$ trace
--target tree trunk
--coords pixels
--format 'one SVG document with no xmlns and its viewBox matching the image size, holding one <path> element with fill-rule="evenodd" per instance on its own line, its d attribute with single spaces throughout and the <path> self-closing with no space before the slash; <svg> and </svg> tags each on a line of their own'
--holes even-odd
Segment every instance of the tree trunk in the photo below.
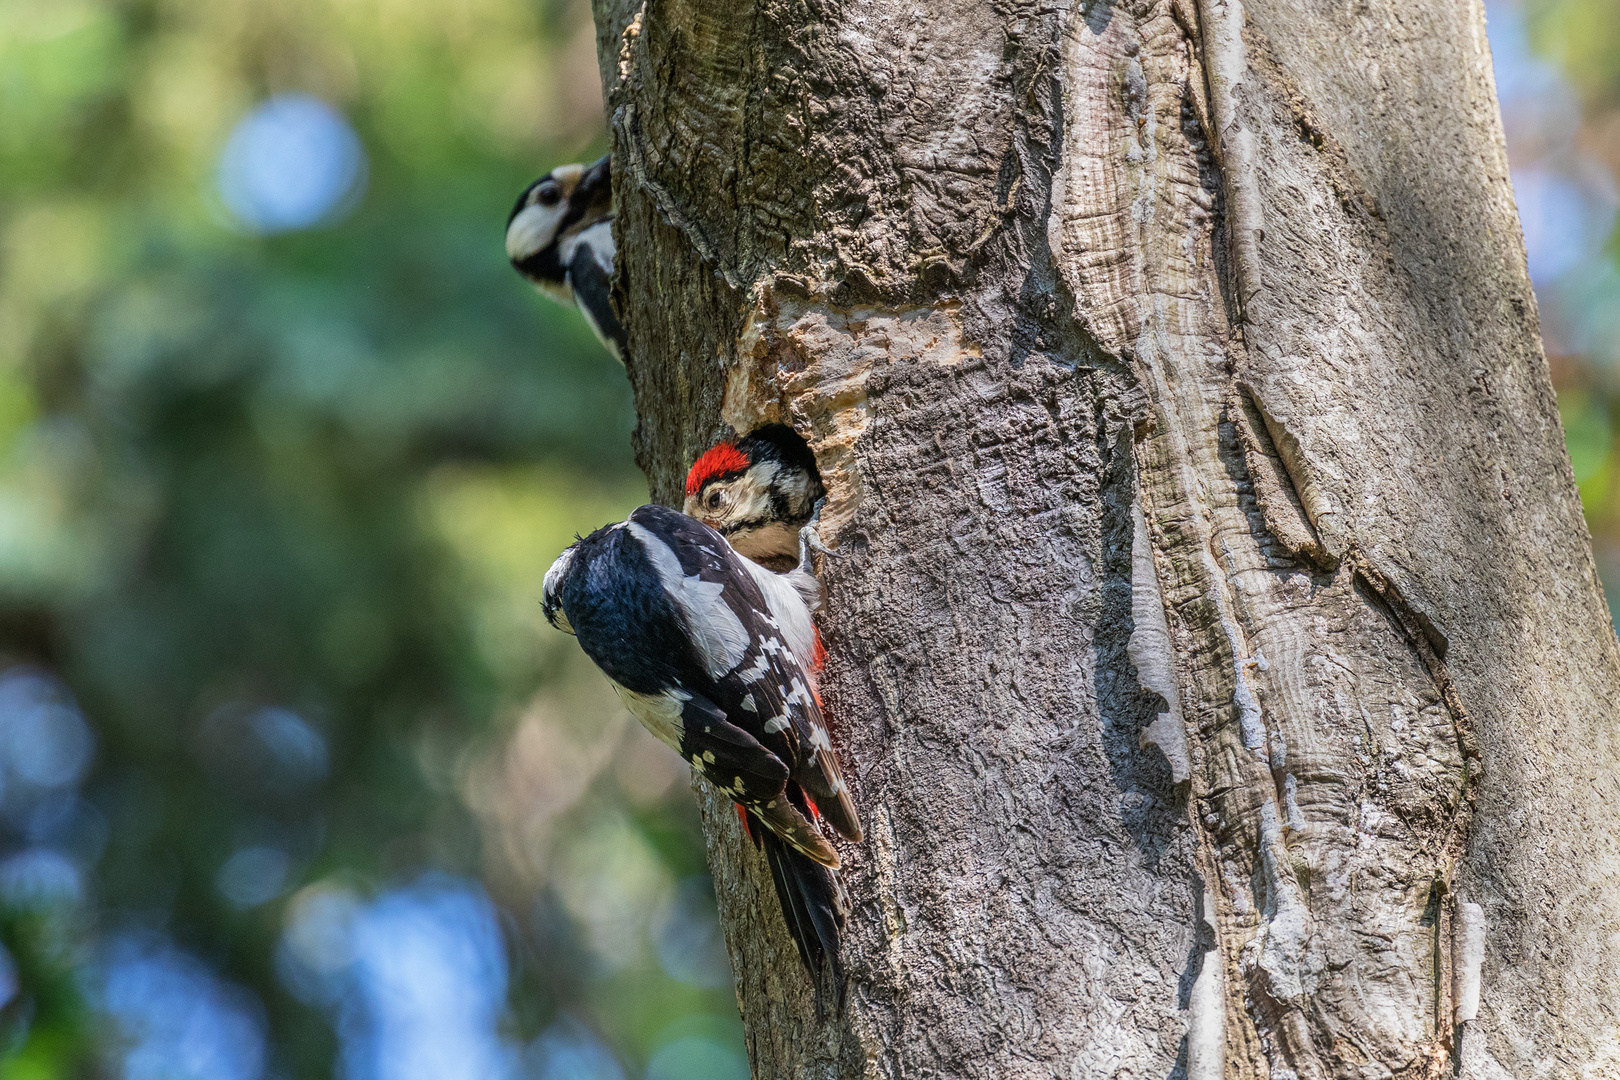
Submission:
<svg viewBox="0 0 1620 1080">
<path fill-rule="evenodd" d="M 629 322 L 640 457 L 657 499 L 677 506 L 683 470 L 723 430 L 787 420 L 810 439 L 828 483 L 824 694 L 869 836 L 846 850 L 848 1005 L 820 1023 L 763 868 L 720 798 L 699 794 L 756 1077 L 1528 1077 L 1620 1074 L 1620 796 L 1616 783 L 1620 661 L 1561 436 L 1515 215 L 1480 5 L 1449 0 L 1170 0 L 1054 6 L 966 0 L 597 0 L 603 72 L 613 119 L 621 301 Z"/>
</svg>

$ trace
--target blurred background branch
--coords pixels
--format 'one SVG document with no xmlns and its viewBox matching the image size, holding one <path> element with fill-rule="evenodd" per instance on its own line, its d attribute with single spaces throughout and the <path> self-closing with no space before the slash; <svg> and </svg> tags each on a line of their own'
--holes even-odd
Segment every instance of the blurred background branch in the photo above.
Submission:
<svg viewBox="0 0 1620 1080">
<path fill-rule="evenodd" d="M 507 267 L 500 234 L 513 197 L 536 174 L 606 148 L 589 8 L 576 0 L 8 0 L 0 12 L 0 657 L 0 1077 L 275 1078 L 612 1080 L 746 1077 L 739 1025 L 684 768 L 624 716 L 572 642 L 543 628 L 538 605 L 543 569 L 575 533 L 623 516 L 646 493 L 628 450 L 632 414 L 625 380 L 574 313 L 539 300 Z M 1620 390 L 1620 266 L 1613 237 L 1620 163 L 1620 10 L 1609 0 L 1492 0 L 1489 27 L 1527 243 L 1572 456 L 1606 580 L 1620 586 L 1620 498 L 1613 419 Z"/>
</svg>

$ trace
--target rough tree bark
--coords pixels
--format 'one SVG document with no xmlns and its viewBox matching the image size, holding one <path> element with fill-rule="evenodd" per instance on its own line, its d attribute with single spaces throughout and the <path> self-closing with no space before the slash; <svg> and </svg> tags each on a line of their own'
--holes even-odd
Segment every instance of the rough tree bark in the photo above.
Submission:
<svg viewBox="0 0 1620 1080">
<path fill-rule="evenodd" d="M 1620 655 L 1597 581 L 1538 337 L 1478 0 L 1165 0 L 1040 4 L 1006 0 L 597 0 L 600 53 L 613 126 L 622 295 L 640 423 L 637 450 L 656 497 L 674 506 L 685 467 L 716 434 L 782 418 L 809 438 L 829 483 L 825 694 L 870 838 L 846 851 L 848 1007 L 819 1024 L 762 867 L 719 800 L 702 796 L 724 922 L 756 1077 L 1515 1077 L 1620 1075 L 1620 794 L 1616 782 Z"/>
</svg>

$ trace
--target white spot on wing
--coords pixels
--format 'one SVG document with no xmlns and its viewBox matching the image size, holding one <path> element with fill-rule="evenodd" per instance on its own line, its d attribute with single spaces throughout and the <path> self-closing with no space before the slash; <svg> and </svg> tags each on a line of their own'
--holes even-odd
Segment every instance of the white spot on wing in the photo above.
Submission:
<svg viewBox="0 0 1620 1080">
<path fill-rule="evenodd" d="M 764 731 L 767 733 L 776 733 L 787 729 L 790 725 L 790 719 L 785 715 L 779 715 L 767 721 L 764 725 Z"/>
<path fill-rule="evenodd" d="M 739 706 L 742 710 L 750 712 L 757 712 L 757 707 L 752 693 L 749 693 L 740 701 Z"/>
<path fill-rule="evenodd" d="M 659 575 L 662 585 L 680 613 L 697 648 L 700 659 L 711 678 L 719 678 L 739 665 L 748 649 L 749 635 L 741 620 L 722 599 L 723 583 L 705 582 L 698 577 L 685 575 L 677 556 L 663 540 L 637 522 L 627 522 L 628 529 L 642 544 Z"/>
</svg>

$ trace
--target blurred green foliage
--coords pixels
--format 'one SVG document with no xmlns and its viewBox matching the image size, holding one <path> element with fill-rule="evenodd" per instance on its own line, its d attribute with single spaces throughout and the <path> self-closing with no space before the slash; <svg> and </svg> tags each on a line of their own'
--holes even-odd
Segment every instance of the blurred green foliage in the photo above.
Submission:
<svg viewBox="0 0 1620 1080">
<path fill-rule="evenodd" d="M 604 1040 L 631 1073 L 657 1052 L 672 1021 L 717 1025 L 735 1053 L 735 1009 L 726 986 L 660 965 L 648 916 L 704 871 L 700 836 L 680 765 L 633 730 L 571 641 L 545 627 L 537 606 L 543 570 L 574 534 L 621 516 L 646 495 L 627 448 L 633 416 L 625 380 L 574 314 L 540 300 L 505 265 L 501 227 L 516 191 L 551 164 L 600 154 L 604 141 L 589 11 L 582 3 L 512 0 L 5 0 L 0 5 L 0 570 L 0 645 L 7 662 L 61 677 L 95 732 L 95 762 L 67 826 L 47 837 L 85 876 L 45 908 L 11 890 L 0 930 L 18 984 L 0 1015 L 0 1078 L 137 1073 L 119 1058 L 132 1035 L 96 1004 L 98 958 L 119 934 L 156 934 L 255 996 L 269 1028 L 268 1075 L 331 1076 L 343 1037 L 337 1009 L 290 988 L 281 957 L 298 915 L 335 896 L 360 903 L 431 868 L 480 883 L 498 906 L 512 976 L 500 1036 L 518 1048 L 563 1014 Z M 334 103 L 356 128 L 369 158 L 369 185 L 350 217 L 307 231 L 257 237 L 234 225 L 214 189 L 217 157 L 234 124 L 260 100 L 293 90 Z M 269 899 L 245 904 L 220 883 L 234 852 L 268 850 L 291 868 Z M 40 847 L 41 830 L 19 810 L 0 832 L 0 856 Z M 299 767 L 272 735 L 284 714 L 318 736 Z"/>
<path fill-rule="evenodd" d="M 1552 59 L 1578 87 L 1587 101 L 1599 111 L 1620 108 L 1620 16 L 1612 0 L 1530 0 L 1525 6 L 1533 21 L 1533 38 L 1538 51 Z"/>
<path fill-rule="evenodd" d="M 1494 0 L 1488 10 L 1495 24 L 1523 23 L 1527 44 L 1548 70 L 1521 74 L 1525 103 L 1504 102 L 1509 152 L 1516 178 L 1529 171 L 1551 172 L 1574 180 L 1580 194 L 1560 190 L 1560 203 L 1583 202 L 1584 206 L 1525 207 L 1523 190 L 1519 191 L 1524 218 L 1555 219 L 1561 214 L 1576 222 L 1565 236 L 1527 233 L 1534 265 L 1538 242 L 1545 250 L 1574 243 L 1592 250 L 1554 280 L 1537 282 L 1543 330 L 1575 475 L 1595 544 L 1598 565 L 1614 608 L 1620 599 L 1620 462 L 1612 419 L 1620 394 L 1620 253 L 1616 245 L 1615 214 L 1620 198 L 1620 6 L 1610 0 Z M 1498 85 L 1503 84 L 1498 56 Z"/>
</svg>

